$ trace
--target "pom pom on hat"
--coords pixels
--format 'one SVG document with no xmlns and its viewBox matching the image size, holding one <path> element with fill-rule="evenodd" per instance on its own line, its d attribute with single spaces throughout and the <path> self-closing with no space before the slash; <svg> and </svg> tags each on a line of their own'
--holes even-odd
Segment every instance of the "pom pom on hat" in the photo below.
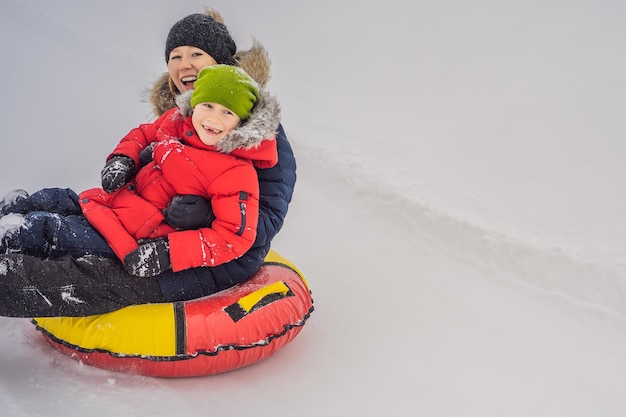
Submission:
<svg viewBox="0 0 626 417">
<path fill-rule="evenodd" d="M 216 60 L 218 64 L 234 64 L 233 57 L 236 52 L 236 45 L 225 25 L 217 20 L 212 16 L 205 14 L 196 13 L 188 16 L 175 23 L 170 30 L 166 41 L 165 56 L 166 63 L 168 62 L 171 51 L 176 48 L 182 46 L 192 46 L 201 49 L 210 55 Z"/>
<path fill-rule="evenodd" d="M 244 71 L 238 67 L 227 65 L 213 65 L 204 68 L 199 72 L 190 101 L 190 105 L 192 109 L 199 103 L 211 102 L 220 104 L 228 108 L 240 117 L 241 121 L 247 119 L 251 110 L 259 97 L 259 91 L 258 84 Z"/>
</svg>

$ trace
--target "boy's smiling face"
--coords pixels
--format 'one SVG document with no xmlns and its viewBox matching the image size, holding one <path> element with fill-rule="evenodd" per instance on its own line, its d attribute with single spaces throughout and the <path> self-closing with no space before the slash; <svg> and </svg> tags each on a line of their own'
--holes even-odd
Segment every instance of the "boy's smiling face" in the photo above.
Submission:
<svg viewBox="0 0 626 417">
<path fill-rule="evenodd" d="M 211 146 L 216 144 L 225 137 L 228 133 L 239 125 L 241 120 L 236 114 L 226 107 L 220 104 L 211 102 L 199 103 L 194 107 L 192 117 L 192 123 L 201 141 L 205 144 Z"/>
</svg>

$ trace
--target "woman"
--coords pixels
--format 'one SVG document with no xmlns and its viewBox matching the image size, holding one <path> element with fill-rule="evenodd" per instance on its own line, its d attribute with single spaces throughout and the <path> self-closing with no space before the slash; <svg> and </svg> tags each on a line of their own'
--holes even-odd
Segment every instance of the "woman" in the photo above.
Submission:
<svg viewBox="0 0 626 417">
<path fill-rule="evenodd" d="M 139 278 L 128 273 L 117 259 L 108 256 L 98 236 L 77 239 L 74 232 L 85 225 L 76 194 L 72 190 L 56 188 L 41 190 L 30 196 L 23 196 L 1 208 L 2 214 L 23 213 L 31 235 L 38 236 L 30 247 L 26 241 L 23 250 L 0 255 L 0 309 L 0 315 L 17 317 L 78 316 L 99 314 L 134 304 L 179 301 L 202 297 L 226 289 L 246 280 L 258 270 L 269 250 L 271 241 L 282 226 L 294 189 L 296 178 L 296 162 L 283 129 L 280 125 L 277 133 L 278 163 L 272 169 L 258 169 L 260 195 L 257 237 L 251 249 L 239 258 L 216 267 L 197 267 L 178 272 L 166 271 L 153 278 Z M 236 53 L 236 45 L 219 15 L 213 11 L 184 17 L 172 27 L 167 39 L 165 52 L 168 70 L 155 84 L 150 95 L 155 114 L 159 115 L 175 105 L 174 96 L 192 88 L 200 68 L 217 63 L 239 65 L 263 87 L 269 78 L 269 61 L 264 50 L 257 43 L 248 51 Z M 173 227 L 187 229 L 202 227 L 210 216 L 210 207 L 202 197 L 184 194 L 174 198 L 165 216 Z M 19 227 L 2 240 L 19 238 Z M 39 216 L 42 211 L 56 211 L 57 217 Z M 41 239 L 53 242 L 41 252 Z"/>
</svg>

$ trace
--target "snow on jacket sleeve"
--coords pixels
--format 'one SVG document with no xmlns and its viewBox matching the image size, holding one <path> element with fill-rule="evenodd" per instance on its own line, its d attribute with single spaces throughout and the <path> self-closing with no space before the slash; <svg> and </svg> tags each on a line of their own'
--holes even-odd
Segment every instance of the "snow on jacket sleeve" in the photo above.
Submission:
<svg viewBox="0 0 626 417">
<path fill-rule="evenodd" d="M 124 155 L 133 159 L 136 168 L 140 166 L 139 153 L 157 139 L 157 133 L 163 124 L 177 117 L 182 117 L 178 109 L 174 108 L 165 113 L 152 123 L 142 124 L 137 127 L 132 129 L 129 133 L 122 138 L 116 147 L 107 157 L 107 161 L 115 155 Z"/>
</svg>

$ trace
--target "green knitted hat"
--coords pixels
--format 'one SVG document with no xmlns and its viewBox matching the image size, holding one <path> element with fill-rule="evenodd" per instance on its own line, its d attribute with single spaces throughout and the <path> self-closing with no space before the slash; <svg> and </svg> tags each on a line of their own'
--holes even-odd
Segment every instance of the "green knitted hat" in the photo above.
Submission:
<svg viewBox="0 0 626 417">
<path fill-rule="evenodd" d="M 243 120 L 247 119 L 251 110 L 259 97 L 258 84 L 244 71 L 238 67 L 218 64 L 203 68 L 199 73 L 194 85 L 194 89 L 191 98 L 190 103 L 192 110 L 198 103 L 211 102 L 220 104 L 228 108 L 236 114 Z"/>
</svg>

